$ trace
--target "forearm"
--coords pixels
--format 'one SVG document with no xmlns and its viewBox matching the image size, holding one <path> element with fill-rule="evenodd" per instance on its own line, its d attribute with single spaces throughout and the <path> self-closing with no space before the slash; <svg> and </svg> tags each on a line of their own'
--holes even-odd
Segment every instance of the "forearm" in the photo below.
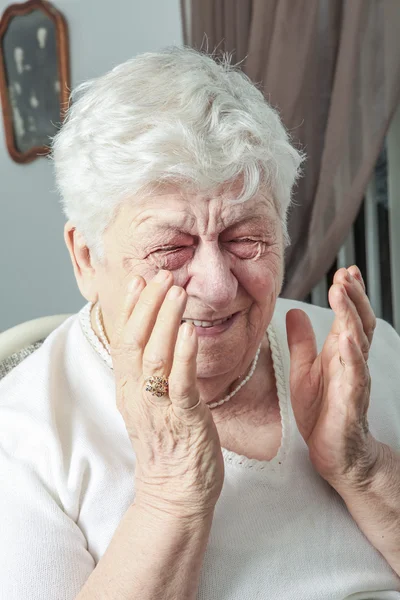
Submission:
<svg viewBox="0 0 400 600">
<path fill-rule="evenodd" d="M 169 516 L 155 515 L 132 505 L 122 519 L 106 551 L 75 600 L 195 600 L 199 582 L 200 573 L 212 523 L 213 513 L 195 520 L 170 518 Z"/>
<path fill-rule="evenodd" d="M 386 445 L 377 441 L 379 458 L 370 478 L 362 484 L 355 484 L 339 486 L 334 486 L 345 502 L 350 513 L 361 530 L 373 545 L 384 557 L 396 573 L 400 577 L 400 455 Z"/>
</svg>

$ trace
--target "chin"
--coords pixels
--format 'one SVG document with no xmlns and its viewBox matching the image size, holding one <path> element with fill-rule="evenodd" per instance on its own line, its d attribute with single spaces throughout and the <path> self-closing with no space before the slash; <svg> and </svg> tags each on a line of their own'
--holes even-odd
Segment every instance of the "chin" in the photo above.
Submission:
<svg viewBox="0 0 400 600">
<path fill-rule="evenodd" d="M 197 374 L 197 378 L 204 378 L 220 376 L 236 370 L 240 365 L 246 356 L 250 349 L 254 347 L 257 332 L 261 333 L 262 327 L 258 322 L 258 328 L 253 325 L 250 328 L 248 320 L 243 314 L 238 316 L 232 324 L 223 331 L 217 332 L 217 335 L 206 336 L 198 335 Z"/>
<path fill-rule="evenodd" d="M 197 360 L 197 378 L 201 379 L 205 379 L 220 376 L 226 374 L 232 367 L 232 361 L 226 360 L 221 360 L 221 356 L 217 357 L 216 356 L 214 361 L 209 359 L 205 361 L 201 358 Z"/>
<path fill-rule="evenodd" d="M 199 339 L 199 352 L 197 358 L 197 378 L 208 378 L 226 375 L 237 368 L 244 356 L 245 352 L 239 354 L 237 351 L 237 344 L 230 350 L 225 347 L 221 352 L 221 346 L 217 344 L 213 351 L 210 347 L 204 348 L 205 352 L 202 354 L 202 343 Z M 244 346 L 242 342 L 241 349 L 244 350 Z"/>
</svg>

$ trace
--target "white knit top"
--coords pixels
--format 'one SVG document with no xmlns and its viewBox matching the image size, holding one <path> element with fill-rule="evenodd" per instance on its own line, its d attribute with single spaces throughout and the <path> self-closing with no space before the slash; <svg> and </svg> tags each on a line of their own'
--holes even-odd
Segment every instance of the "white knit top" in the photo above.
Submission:
<svg viewBox="0 0 400 600">
<path fill-rule="evenodd" d="M 78 314 L 71 317 L 50 335 L 40 349 L 26 359 L 0 382 L 0 600 L 74 600 L 107 548 L 120 521 L 134 499 L 135 458 L 123 419 L 116 407 L 113 372 L 93 347 L 83 332 Z M 342 499 L 314 470 L 309 460 L 307 447 L 297 429 L 290 402 L 289 385 L 289 356 L 286 338 L 285 315 L 290 308 L 301 307 L 311 317 L 320 349 L 334 317 L 331 311 L 292 301 L 279 299 L 269 331 L 278 390 L 283 432 L 281 446 L 276 457 L 269 461 L 250 459 L 224 449 L 225 481 L 216 508 L 199 584 L 197 600 L 400 600 L 400 579 L 355 524 Z M 379 319 L 369 361 L 372 383 L 371 400 L 368 416 L 371 433 L 400 452 L 400 339 L 391 326 Z"/>
</svg>

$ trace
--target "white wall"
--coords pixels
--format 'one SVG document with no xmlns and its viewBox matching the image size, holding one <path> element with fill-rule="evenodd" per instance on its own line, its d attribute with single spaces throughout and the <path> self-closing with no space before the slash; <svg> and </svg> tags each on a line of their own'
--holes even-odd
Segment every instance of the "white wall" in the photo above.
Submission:
<svg viewBox="0 0 400 600">
<path fill-rule="evenodd" d="M 45 315 L 76 312 L 85 302 L 77 287 L 63 238 L 64 219 L 56 192 L 51 163 L 46 158 L 40 158 L 29 164 L 20 165 L 11 160 L 5 146 L 3 124 L 1 119 L 0 153 L 0 331 L 26 320 Z M 167 45 L 182 43 L 180 8 L 179 0 L 81 0 L 55 0 L 54 5 L 65 15 L 69 28 L 71 75 L 72 87 L 85 80 L 102 74 L 117 64 L 139 53 L 158 49 Z M 10 0 L 0 0 L 0 14 L 10 4 Z"/>
</svg>

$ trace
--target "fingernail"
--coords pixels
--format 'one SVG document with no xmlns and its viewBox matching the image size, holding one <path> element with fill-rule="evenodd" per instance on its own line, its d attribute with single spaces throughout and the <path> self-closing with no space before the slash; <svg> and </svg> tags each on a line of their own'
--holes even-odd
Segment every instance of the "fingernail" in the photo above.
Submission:
<svg viewBox="0 0 400 600">
<path fill-rule="evenodd" d="M 182 292 L 183 291 L 181 287 L 177 286 L 172 286 L 169 291 L 167 297 L 172 300 L 176 299 L 180 297 Z"/>
<path fill-rule="evenodd" d="M 184 323 L 183 328 L 182 337 L 185 339 L 190 338 L 192 334 L 194 329 L 193 324 L 189 323 Z"/>
<path fill-rule="evenodd" d="M 156 282 L 161 282 L 159 283 L 166 281 L 169 275 L 169 272 L 166 270 L 160 270 L 154 278 L 155 283 Z"/>
</svg>

